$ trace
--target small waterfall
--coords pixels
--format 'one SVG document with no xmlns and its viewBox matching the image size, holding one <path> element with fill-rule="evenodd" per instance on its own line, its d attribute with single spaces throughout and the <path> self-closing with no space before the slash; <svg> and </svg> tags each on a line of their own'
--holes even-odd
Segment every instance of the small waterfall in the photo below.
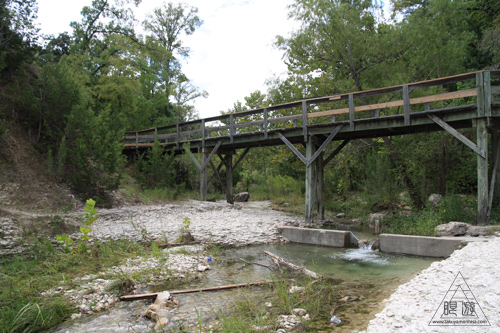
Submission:
<svg viewBox="0 0 500 333">
<path fill-rule="evenodd" d="M 346 249 L 346 252 L 340 255 L 342 259 L 355 262 L 368 263 L 383 265 L 388 264 L 387 260 L 379 255 L 378 248 L 378 239 L 364 240 L 360 240 L 351 232 L 351 245 L 355 248 Z"/>
</svg>

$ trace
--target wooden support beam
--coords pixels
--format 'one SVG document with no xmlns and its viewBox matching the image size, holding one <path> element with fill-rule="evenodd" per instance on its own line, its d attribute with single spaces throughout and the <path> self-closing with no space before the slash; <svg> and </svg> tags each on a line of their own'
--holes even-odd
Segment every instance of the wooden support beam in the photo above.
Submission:
<svg viewBox="0 0 500 333">
<path fill-rule="evenodd" d="M 324 204 L 324 169 L 323 158 L 324 152 L 321 152 L 317 158 L 315 162 L 316 166 L 316 180 L 317 184 L 316 185 L 317 192 L 316 194 L 318 215 L 317 213 L 318 220 L 325 220 L 324 211 L 325 213 Z"/>
<path fill-rule="evenodd" d="M 283 133 L 278 132 L 277 133 L 279 137 L 299 158 L 303 163 L 307 165 L 307 160 L 297 148 L 282 134 Z"/>
<path fill-rule="evenodd" d="M 219 156 L 221 160 L 221 161 L 218 166 L 216 170 L 218 171 L 216 172 L 220 172 L 221 169 L 224 164 L 223 159 L 223 157 L 221 156 Z M 214 173 L 211 177 L 209 181 L 208 182 L 208 187 L 210 187 L 212 185 L 213 181 L 216 177 L 215 171 Z"/>
<path fill-rule="evenodd" d="M 317 185 L 315 177 L 315 164 L 306 164 L 306 169 L 305 192 L 305 222 L 311 224 L 313 223 L 314 217 L 316 191 L 317 191 L 316 187 Z M 306 156 L 307 160 L 311 159 L 314 153 L 315 147 L 311 135 L 306 143 Z"/>
<path fill-rule="evenodd" d="M 224 161 L 226 169 L 226 180 L 225 185 L 226 199 L 228 203 L 233 204 L 234 204 L 233 187 L 233 154 L 228 154 L 224 157 Z"/>
<path fill-rule="evenodd" d="M 206 166 L 210 160 L 208 157 L 207 147 L 202 147 L 201 157 L 200 170 L 200 200 L 202 201 L 206 201 L 207 197 L 208 188 L 207 183 L 207 170 Z"/>
<path fill-rule="evenodd" d="M 492 150 L 494 163 L 492 171 L 491 181 L 490 185 L 489 198 L 487 216 L 487 224 L 491 223 L 490 222 L 492 208 L 495 195 L 495 189 L 497 185 L 497 177 L 499 165 L 500 147 L 499 141 L 500 137 L 498 132 L 494 131 L 492 134 Z"/>
<path fill-rule="evenodd" d="M 427 114 L 428 117 L 445 130 L 463 143 L 473 150 L 480 156 L 483 158 L 486 158 L 486 153 L 484 149 L 480 146 L 475 144 L 470 140 L 451 126 L 438 117 L 433 114 Z"/>
<path fill-rule="evenodd" d="M 332 140 L 340 131 L 344 125 L 342 124 L 340 125 L 338 125 L 335 129 L 328 137 L 323 143 L 320 147 L 311 158 L 310 160 L 307 160 L 307 164 L 305 165 L 308 165 L 314 162 L 319 155 L 322 154 L 322 153 L 326 147 Z"/>
<path fill-rule="evenodd" d="M 350 140 L 344 140 L 328 157 L 324 160 L 323 165 L 326 166 L 341 150 L 348 144 Z"/>
<path fill-rule="evenodd" d="M 187 155 L 192 159 L 196 166 L 197 166 L 198 170 L 201 170 L 201 166 L 197 159 L 196 158 L 191 151 L 188 145 L 186 144 L 184 144 L 183 147 L 184 150 Z"/>
<path fill-rule="evenodd" d="M 201 166 L 202 166 L 203 169 L 206 169 L 207 166 L 209 161 L 210 161 L 215 153 L 216 153 L 223 141 L 224 140 L 219 140 L 208 157 Z"/>
<path fill-rule="evenodd" d="M 223 187 L 224 189 L 224 183 L 222 181 L 219 171 L 215 166 L 212 161 L 211 159 L 209 162 L 209 164 L 214 172 L 214 174 L 212 178 L 211 179 L 215 176 L 215 177 L 218 181 L 222 189 Z M 207 187 L 209 187 L 211 183 L 209 180 Z"/>
<path fill-rule="evenodd" d="M 234 163 L 233 168 L 234 169 L 238 167 L 240 163 L 249 151 L 250 149 L 248 146 L 244 151 L 239 157 L 237 161 Z"/>
<path fill-rule="evenodd" d="M 489 201 L 488 192 L 488 157 L 487 153 L 488 149 L 488 135 L 486 125 L 486 118 L 480 118 L 476 120 L 477 132 L 477 139 L 478 147 L 485 152 L 485 156 L 477 156 L 477 174 L 478 178 L 477 185 L 478 192 L 477 201 L 478 209 L 477 220 L 478 224 L 487 224 L 487 217 Z"/>
</svg>

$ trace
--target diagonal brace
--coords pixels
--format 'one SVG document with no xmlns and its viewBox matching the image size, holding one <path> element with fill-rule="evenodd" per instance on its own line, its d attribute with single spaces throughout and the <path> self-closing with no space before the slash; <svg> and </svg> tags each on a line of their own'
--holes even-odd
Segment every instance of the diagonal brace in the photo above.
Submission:
<svg viewBox="0 0 500 333">
<path fill-rule="evenodd" d="M 479 147 L 474 143 L 466 137 L 444 121 L 438 117 L 432 114 L 428 114 L 427 116 L 437 124 L 440 126 L 449 133 L 466 145 L 473 150 L 480 156 L 483 158 L 487 158 L 484 150 Z"/>
<path fill-rule="evenodd" d="M 343 149 L 349 142 L 350 140 L 348 139 L 346 140 L 344 140 L 324 161 L 323 164 L 325 166 Z"/>
<path fill-rule="evenodd" d="M 335 129 L 328 137 L 314 154 L 311 158 L 311 159 L 307 161 L 306 165 L 308 166 L 312 164 L 316 159 L 323 151 L 326 147 L 340 131 L 344 125 L 342 124 L 340 125 L 338 125 Z"/>
<path fill-rule="evenodd" d="M 299 158 L 303 163 L 307 165 L 307 160 L 297 148 L 282 134 L 283 133 L 278 132 L 277 133 L 279 137 Z"/>
<path fill-rule="evenodd" d="M 213 156 L 217 151 L 221 144 L 222 144 L 223 140 L 219 140 L 214 148 L 204 163 L 201 167 L 200 170 L 204 170 L 206 168 L 208 164 L 211 160 Z"/>
<path fill-rule="evenodd" d="M 185 152 L 193 161 L 199 170 L 201 170 L 201 166 L 199 162 L 193 154 L 186 143 L 185 145 L 184 143 L 183 147 L 185 151 Z"/>
</svg>

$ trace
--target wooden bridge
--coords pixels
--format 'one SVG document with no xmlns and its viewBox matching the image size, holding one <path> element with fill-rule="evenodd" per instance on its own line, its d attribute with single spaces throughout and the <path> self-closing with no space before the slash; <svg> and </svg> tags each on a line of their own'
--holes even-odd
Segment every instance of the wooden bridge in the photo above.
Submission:
<svg viewBox="0 0 500 333">
<path fill-rule="evenodd" d="M 143 150 L 151 147 L 156 140 L 176 154 L 188 153 L 200 171 L 200 200 L 207 200 L 207 172 L 209 165 L 214 171 L 214 176 L 222 182 L 219 172 L 224 164 L 226 171 L 225 188 L 228 202 L 233 203 L 232 171 L 244 157 L 250 148 L 279 145 L 287 145 L 306 166 L 305 222 L 312 222 L 316 208 L 318 219 L 324 219 L 324 194 L 323 169 L 349 141 L 364 138 L 387 137 L 421 132 L 446 131 L 476 152 L 478 173 L 478 223 L 488 223 L 494 196 L 499 166 L 500 144 L 500 102 L 494 100 L 500 93 L 500 86 L 491 86 L 491 78 L 500 76 L 500 71 L 477 71 L 438 79 L 364 91 L 310 99 L 241 112 L 185 122 L 174 125 L 129 132 L 125 133 L 124 142 L 125 150 Z M 476 128 L 476 142 L 472 141 L 456 130 L 462 128 Z M 489 156 L 488 136 L 491 132 L 492 174 L 489 178 L 488 165 Z M 341 142 L 329 156 L 324 156 L 325 148 L 333 141 Z M 222 162 L 217 168 L 212 161 L 213 154 L 218 154 Z M 236 162 L 232 161 L 237 149 L 245 149 Z M 294 144 L 303 144 L 306 149 L 305 157 Z M 201 153 L 201 163 L 194 157 L 193 153 Z"/>
</svg>

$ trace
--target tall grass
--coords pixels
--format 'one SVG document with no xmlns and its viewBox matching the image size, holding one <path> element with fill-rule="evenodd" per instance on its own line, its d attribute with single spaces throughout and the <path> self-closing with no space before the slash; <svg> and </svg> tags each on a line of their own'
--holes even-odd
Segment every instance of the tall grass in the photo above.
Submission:
<svg viewBox="0 0 500 333">
<path fill-rule="evenodd" d="M 55 248 L 49 240 L 32 237 L 29 253 L 7 257 L 0 257 L 0 332 L 36 332 L 45 331 L 59 324 L 70 316 L 75 310 L 62 295 L 42 296 L 41 292 L 64 285 L 67 289 L 75 287 L 72 282 L 74 278 L 88 274 L 95 274 L 106 268 L 121 264 L 125 258 L 134 257 L 138 255 L 148 256 L 152 250 L 140 244 L 123 241 L 114 241 L 103 243 L 96 243 L 93 249 L 94 255 L 90 257 L 86 254 L 74 254 L 62 252 Z"/>
</svg>

